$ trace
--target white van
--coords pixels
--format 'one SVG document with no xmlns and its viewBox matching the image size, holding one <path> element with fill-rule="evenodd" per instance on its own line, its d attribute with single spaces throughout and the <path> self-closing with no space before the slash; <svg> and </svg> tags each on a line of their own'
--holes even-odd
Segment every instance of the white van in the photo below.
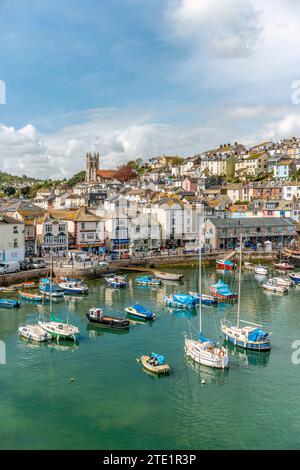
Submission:
<svg viewBox="0 0 300 470">
<path fill-rule="evenodd" d="M 5 263 L 0 263 L 0 274 L 5 274 L 19 272 L 20 270 L 20 263 L 18 262 L 9 262 Z"/>
</svg>

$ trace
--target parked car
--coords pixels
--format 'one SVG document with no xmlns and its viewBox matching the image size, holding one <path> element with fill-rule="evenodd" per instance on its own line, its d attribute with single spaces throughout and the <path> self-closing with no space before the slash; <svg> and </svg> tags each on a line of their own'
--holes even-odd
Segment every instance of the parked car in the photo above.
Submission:
<svg viewBox="0 0 300 470">
<path fill-rule="evenodd" d="M 100 261 L 98 264 L 99 267 L 103 268 L 107 268 L 109 266 L 107 262 L 103 261 Z"/>
<path fill-rule="evenodd" d="M 6 274 L 18 272 L 20 271 L 20 263 L 18 262 L 9 262 L 5 263 L 0 263 L 0 274 Z"/>
<path fill-rule="evenodd" d="M 38 269 L 45 268 L 46 266 L 46 264 L 44 260 L 40 259 L 41 260 L 35 260 L 31 263 L 32 267 L 32 269 Z"/>
</svg>

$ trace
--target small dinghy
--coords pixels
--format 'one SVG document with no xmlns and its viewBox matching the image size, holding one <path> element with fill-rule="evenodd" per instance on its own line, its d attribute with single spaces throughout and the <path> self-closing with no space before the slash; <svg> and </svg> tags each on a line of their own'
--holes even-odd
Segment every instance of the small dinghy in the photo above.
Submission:
<svg viewBox="0 0 300 470">
<path fill-rule="evenodd" d="M 234 301 L 238 298 L 238 294 L 234 292 L 232 292 L 228 285 L 221 280 L 220 280 L 215 284 L 210 286 L 210 290 L 213 297 L 217 298 L 220 301 L 226 301 L 224 302 L 230 301 Z"/>
<path fill-rule="evenodd" d="M 104 315 L 103 309 L 99 308 L 91 308 L 86 315 L 89 322 L 100 327 L 105 328 L 109 328 L 115 330 L 121 330 L 128 329 L 130 324 L 129 320 L 116 317 L 112 316 Z"/>
<path fill-rule="evenodd" d="M 116 276 L 118 275 L 110 277 L 105 277 L 105 279 L 109 287 L 123 288 L 127 286 L 127 281 L 125 276 Z"/>
<path fill-rule="evenodd" d="M 189 293 L 198 304 L 200 300 L 201 297 L 201 303 L 205 305 L 211 305 L 216 304 L 218 303 L 217 299 L 210 295 L 205 294 L 201 294 L 201 296 L 199 293 L 190 291 Z"/>
<path fill-rule="evenodd" d="M 282 286 L 288 287 L 292 287 L 294 284 L 292 280 L 290 279 L 278 277 L 276 277 L 272 278 L 276 281 L 277 285 Z"/>
<path fill-rule="evenodd" d="M 244 268 L 247 270 L 255 271 L 254 270 L 256 266 L 254 263 L 248 262 L 244 262 Z"/>
<path fill-rule="evenodd" d="M 0 308 L 13 309 L 21 307 L 21 303 L 18 301 L 10 299 L 2 299 L 4 298 L 0 299 Z"/>
<path fill-rule="evenodd" d="M 156 318 L 156 314 L 151 311 L 147 309 L 141 305 L 137 304 L 134 305 L 126 308 L 125 309 L 125 310 L 129 316 L 135 318 L 144 320 L 148 320 L 148 321 L 157 319 Z"/>
<path fill-rule="evenodd" d="M 295 267 L 295 266 L 287 262 L 280 262 L 278 263 L 273 263 L 273 264 L 276 269 L 285 271 L 294 269 Z"/>
<path fill-rule="evenodd" d="M 160 355 L 156 353 L 152 353 L 149 355 L 145 355 L 141 357 L 141 362 L 144 368 L 149 371 L 156 374 L 161 375 L 165 375 L 170 373 L 170 367 L 166 362 L 164 356 Z"/>
<path fill-rule="evenodd" d="M 271 278 L 266 283 L 262 284 L 262 288 L 265 290 L 276 293 L 280 293 L 283 294 L 288 292 L 288 287 L 282 285 L 278 285 L 275 279 Z"/>
<path fill-rule="evenodd" d="M 19 296 L 23 299 L 30 301 L 38 302 L 42 302 L 44 298 L 44 296 L 42 295 L 36 294 L 20 291 L 18 292 Z"/>
<path fill-rule="evenodd" d="M 160 286 L 161 284 L 161 280 L 159 279 L 155 279 L 154 277 L 148 276 L 143 276 L 136 278 L 137 285 L 138 284 L 144 286 Z"/>
<path fill-rule="evenodd" d="M 27 339 L 29 341 L 41 342 L 45 342 L 51 340 L 52 338 L 53 337 L 37 324 L 33 325 L 27 325 L 23 326 L 18 329 L 19 335 L 23 338 Z"/>
<path fill-rule="evenodd" d="M 164 272 L 154 271 L 155 276 L 159 279 L 164 280 L 175 281 L 179 281 L 183 279 L 184 275 L 182 274 L 172 273 L 168 273 Z"/>
<path fill-rule="evenodd" d="M 63 289 L 65 294 L 73 294 L 84 295 L 88 294 L 89 289 L 88 289 L 87 285 L 78 280 L 72 280 L 68 281 L 61 282 L 57 285 Z"/>
<path fill-rule="evenodd" d="M 300 273 L 289 273 L 288 275 L 292 281 L 296 284 L 300 284 Z"/>
</svg>

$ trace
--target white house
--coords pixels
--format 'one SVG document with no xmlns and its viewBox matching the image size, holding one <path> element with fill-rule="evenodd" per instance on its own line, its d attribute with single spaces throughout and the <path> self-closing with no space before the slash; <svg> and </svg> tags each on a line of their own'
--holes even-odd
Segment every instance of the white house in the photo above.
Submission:
<svg viewBox="0 0 300 470">
<path fill-rule="evenodd" d="M 25 225 L 20 221 L 3 214 L 0 214 L 0 262 L 23 261 L 25 257 Z"/>
</svg>

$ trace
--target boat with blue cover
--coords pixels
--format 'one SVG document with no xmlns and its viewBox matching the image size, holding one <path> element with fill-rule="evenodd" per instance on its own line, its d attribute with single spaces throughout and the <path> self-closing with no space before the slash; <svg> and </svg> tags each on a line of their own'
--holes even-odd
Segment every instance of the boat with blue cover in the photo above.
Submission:
<svg viewBox="0 0 300 470">
<path fill-rule="evenodd" d="M 210 295 L 204 294 L 200 294 L 196 292 L 190 291 L 189 294 L 194 298 L 197 303 L 197 305 L 200 301 L 201 298 L 201 303 L 205 305 L 213 305 L 218 303 L 218 300 L 214 297 Z"/>
<path fill-rule="evenodd" d="M 136 278 L 136 280 L 137 284 L 145 286 L 160 286 L 161 284 L 161 280 L 150 276 L 143 276 Z"/>
<path fill-rule="evenodd" d="M 169 307 L 176 308 L 192 308 L 196 305 L 197 301 L 194 297 L 189 294 L 183 294 L 177 293 L 179 294 L 170 294 L 169 296 L 165 295 L 164 300 L 165 304 Z"/>
<path fill-rule="evenodd" d="M 154 320 L 157 318 L 156 317 L 155 313 L 147 309 L 143 306 L 139 304 L 135 304 L 135 305 L 125 308 L 125 310 L 130 317 L 136 318 L 144 320 Z"/>
<path fill-rule="evenodd" d="M 40 292 L 44 294 L 45 296 L 54 298 L 63 297 L 65 291 L 60 286 L 55 283 L 51 282 L 48 278 L 41 278 L 40 281 L 39 288 Z"/>
<path fill-rule="evenodd" d="M 231 291 L 229 287 L 224 281 L 220 280 L 215 284 L 211 286 L 210 287 L 211 295 L 221 301 L 232 301 L 236 300 L 238 296 L 237 293 Z"/>
<path fill-rule="evenodd" d="M 170 366 L 167 364 L 165 358 L 161 355 L 156 353 L 152 353 L 149 355 L 145 355 L 141 357 L 141 362 L 144 368 L 149 371 L 156 374 L 160 375 L 164 375 L 169 374 L 170 370 Z"/>
<path fill-rule="evenodd" d="M 21 303 L 18 301 L 10 299 L 2 298 L 0 300 L 0 308 L 13 309 L 21 307 Z"/>
</svg>

